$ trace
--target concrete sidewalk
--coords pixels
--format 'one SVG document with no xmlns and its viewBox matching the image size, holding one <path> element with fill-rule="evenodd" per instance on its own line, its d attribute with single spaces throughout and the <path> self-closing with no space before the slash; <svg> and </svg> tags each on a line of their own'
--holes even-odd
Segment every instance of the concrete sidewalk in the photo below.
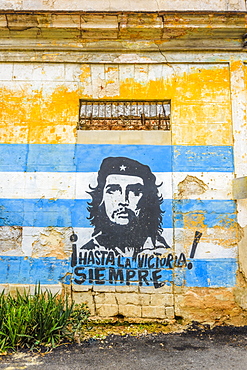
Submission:
<svg viewBox="0 0 247 370">
<path fill-rule="evenodd" d="M 227 370 L 233 369 L 238 370 L 247 370 L 247 328 L 219 327 L 213 330 L 203 331 L 198 330 L 194 331 L 193 330 L 178 334 L 152 334 L 137 336 L 123 336 L 111 335 L 102 340 L 91 339 L 81 344 L 65 345 L 59 347 L 49 353 L 44 355 L 27 352 L 18 352 L 10 356 L 2 356 L 0 363 L 0 369 L 10 370 L 21 369 L 49 370 L 110 369 L 118 370 L 126 369 L 130 370 L 139 369 L 146 370 L 159 369 L 165 370 L 180 369 L 198 369 Z"/>
</svg>

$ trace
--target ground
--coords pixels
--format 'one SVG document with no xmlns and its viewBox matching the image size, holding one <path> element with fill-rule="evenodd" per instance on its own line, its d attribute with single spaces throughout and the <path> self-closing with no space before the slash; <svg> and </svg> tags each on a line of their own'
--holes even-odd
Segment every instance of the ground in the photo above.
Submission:
<svg viewBox="0 0 247 370">
<path fill-rule="evenodd" d="M 184 333 L 148 333 L 147 329 L 135 335 L 125 334 L 121 335 L 113 334 L 107 335 L 99 334 L 98 338 L 94 335 L 78 344 L 64 344 L 47 353 L 42 352 L 19 351 L 13 354 L 1 357 L 0 369 L 11 370 L 19 369 L 52 370 L 111 369 L 118 370 L 126 369 L 131 370 L 142 369 L 160 369 L 164 370 L 177 369 L 200 369 L 227 370 L 233 369 L 238 370 L 247 368 L 247 327 L 216 327 L 212 330 L 199 327 L 193 323 Z"/>
</svg>

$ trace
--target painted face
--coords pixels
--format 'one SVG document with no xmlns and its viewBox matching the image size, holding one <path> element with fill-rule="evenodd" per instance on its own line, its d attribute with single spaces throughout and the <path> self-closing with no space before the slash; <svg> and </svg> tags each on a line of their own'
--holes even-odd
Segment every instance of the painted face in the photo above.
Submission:
<svg viewBox="0 0 247 370">
<path fill-rule="evenodd" d="M 137 176 L 120 175 L 116 175 L 112 174 L 112 175 L 107 176 L 105 185 L 103 193 L 103 198 L 102 203 L 104 203 L 105 207 L 106 214 L 110 220 L 110 221 L 119 225 L 128 225 L 131 219 L 139 216 L 140 210 L 138 206 L 139 202 L 143 195 L 143 191 L 144 185 L 143 179 Z"/>
</svg>

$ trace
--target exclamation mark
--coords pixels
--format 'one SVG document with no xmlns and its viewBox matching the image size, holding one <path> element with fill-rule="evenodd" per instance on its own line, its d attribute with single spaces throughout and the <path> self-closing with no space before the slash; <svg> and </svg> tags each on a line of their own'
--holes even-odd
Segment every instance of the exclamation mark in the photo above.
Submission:
<svg viewBox="0 0 247 370">
<path fill-rule="evenodd" d="M 77 248 L 76 244 L 72 244 L 72 248 L 71 263 L 71 267 L 75 267 L 77 264 Z M 78 236 L 77 235 L 73 233 L 70 237 L 70 241 L 72 242 L 76 242 L 78 240 Z"/>
<path fill-rule="evenodd" d="M 189 258 L 193 259 L 194 258 L 197 246 L 202 235 L 202 233 L 198 231 L 196 231 L 195 234 L 194 240 L 192 246 L 190 256 Z M 193 266 L 192 262 L 189 262 L 187 266 L 189 268 L 187 269 L 192 269 Z"/>
</svg>

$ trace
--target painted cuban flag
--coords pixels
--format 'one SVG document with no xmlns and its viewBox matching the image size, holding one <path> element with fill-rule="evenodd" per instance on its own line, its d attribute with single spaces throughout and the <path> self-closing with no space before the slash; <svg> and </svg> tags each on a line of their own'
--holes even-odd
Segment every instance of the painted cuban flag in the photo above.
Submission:
<svg viewBox="0 0 247 370">
<path fill-rule="evenodd" d="M 169 142 L 159 143 L 139 143 L 128 140 L 117 143 L 97 143 L 80 141 L 76 144 L 0 144 L 0 151 L 0 222 L 2 237 L 0 265 L 0 283 L 33 284 L 39 282 L 43 284 L 72 283 L 78 285 L 137 285 L 158 287 L 169 284 L 197 287 L 229 287 L 234 286 L 237 266 L 236 235 L 236 206 L 231 197 L 231 183 L 233 176 L 233 155 L 231 146 L 199 146 L 173 145 Z"/>
</svg>

